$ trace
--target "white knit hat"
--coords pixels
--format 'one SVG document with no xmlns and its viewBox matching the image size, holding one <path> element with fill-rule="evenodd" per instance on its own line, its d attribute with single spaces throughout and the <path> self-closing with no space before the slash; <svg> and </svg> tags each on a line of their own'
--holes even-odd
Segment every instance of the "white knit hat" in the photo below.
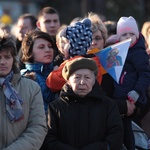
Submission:
<svg viewBox="0 0 150 150">
<path fill-rule="evenodd" d="M 139 32 L 137 24 L 135 19 L 131 16 L 129 17 L 121 17 L 118 22 L 117 25 L 117 39 L 120 40 L 120 37 L 124 34 L 130 32 L 135 34 L 138 39 L 139 37 Z"/>
</svg>

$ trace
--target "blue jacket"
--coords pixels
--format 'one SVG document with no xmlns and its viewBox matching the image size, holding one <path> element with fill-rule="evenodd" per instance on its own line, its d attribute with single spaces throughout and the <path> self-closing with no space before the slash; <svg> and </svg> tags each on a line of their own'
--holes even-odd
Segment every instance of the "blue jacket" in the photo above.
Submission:
<svg viewBox="0 0 150 150">
<path fill-rule="evenodd" d="M 35 81 L 40 85 L 43 97 L 44 102 L 44 106 L 46 113 L 48 109 L 48 104 L 52 101 L 54 100 L 55 94 L 47 87 L 46 83 L 46 79 L 49 74 L 53 69 L 53 65 L 52 63 L 50 64 L 32 63 L 34 64 L 31 63 L 29 63 L 25 65 L 26 69 L 21 70 L 21 74 L 24 75 L 27 73 L 35 73 Z"/>
<path fill-rule="evenodd" d="M 147 102 L 145 98 L 145 93 L 150 83 L 150 74 L 149 59 L 145 49 L 145 43 L 144 39 L 142 35 L 140 35 L 140 36 L 136 43 L 131 47 L 129 49 L 127 56 L 120 79 L 119 84 L 115 82 L 114 85 L 115 86 L 114 91 L 114 98 L 121 99 L 127 99 L 127 95 L 129 91 L 135 90 L 139 95 L 139 97 L 137 101 L 143 104 L 144 104 Z"/>
</svg>

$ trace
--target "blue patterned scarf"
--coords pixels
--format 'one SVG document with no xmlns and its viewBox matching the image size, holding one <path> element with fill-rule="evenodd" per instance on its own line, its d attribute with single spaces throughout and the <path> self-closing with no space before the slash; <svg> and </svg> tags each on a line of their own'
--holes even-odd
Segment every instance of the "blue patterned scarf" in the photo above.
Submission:
<svg viewBox="0 0 150 150">
<path fill-rule="evenodd" d="M 21 105 L 23 104 L 23 100 L 20 97 L 16 91 L 12 86 L 10 82 L 11 78 L 12 80 L 13 74 L 13 70 L 11 73 L 10 71 L 10 75 L 9 73 L 5 78 L 0 78 L 0 84 L 2 87 L 4 93 L 6 97 L 6 110 L 9 118 L 11 122 L 14 122 L 19 120 L 23 118 L 23 114 L 22 107 Z"/>
</svg>

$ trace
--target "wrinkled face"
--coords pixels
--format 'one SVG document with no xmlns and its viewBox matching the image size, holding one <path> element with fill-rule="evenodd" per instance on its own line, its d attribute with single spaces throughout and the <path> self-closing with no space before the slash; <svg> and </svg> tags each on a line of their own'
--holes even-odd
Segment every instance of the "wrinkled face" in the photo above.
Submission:
<svg viewBox="0 0 150 150">
<path fill-rule="evenodd" d="M 33 46 L 33 51 L 32 51 L 34 59 L 34 62 L 45 63 L 43 64 L 51 63 L 53 60 L 53 53 L 54 51 L 52 47 L 52 44 L 48 41 L 44 39 L 40 38 L 39 38 L 35 40 Z"/>
<path fill-rule="evenodd" d="M 88 49 L 91 50 L 95 48 L 98 48 L 100 50 L 104 48 L 104 40 L 102 36 L 102 34 L 100 30 L 97 30 L 97 31 L 93 33 L 92 39 L 92 43 L 90 48 Z"/>
<path fill-rule="evenodd" d="M 37 23 L 38 28 L 42 31 L 48 33 L 52 36 L 56 36 L 56 33 L 60 26 L 60 22 L 59 17 L 57 14 L 44 14 L 44 15 L 40 17 Z"/>
<path fill-rule="evenodd" d="M 120 37 L 120 41 L 121 41 L 131 38 L 131 41 L 130 46 L 135 43 L 137 39 L 135 34 L 130 32 L 124 34 Z"/>
<path fill-rule="evenodd" d="M 0 77 L 4 77 L 8 75 L 12 69 L 13 63 L 14 60 L 10 51 L 6 52 L 8 51 L 3 51 L 1 52 L 0 53 Z"/>
<path fill-rule="evenodd" d="M 80 95 L 78 96 L 82 97 L 86 96 L 89 92 L 90 93 L 92 89 L 94 84 L 95 84 L 95 77 L 94 72 L 88 69 L 78 69 L 80 70 L 76 70 L 69 78 L 68 82 L 75 94 Z"/>
<path fill-rule="evenodd" d="M 31 24 L 30 19 L 19 19 L 17 25 L 17 37 L 19 41 L 22 41 L 24 37 L 27 32 L 32 30 L 32 28 Z"/>
</svg>

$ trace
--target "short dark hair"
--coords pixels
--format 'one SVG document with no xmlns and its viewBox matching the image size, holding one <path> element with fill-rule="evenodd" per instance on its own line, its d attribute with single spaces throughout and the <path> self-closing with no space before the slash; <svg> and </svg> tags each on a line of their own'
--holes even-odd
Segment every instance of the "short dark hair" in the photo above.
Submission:
<svg viewBox="0 0 150 150">
<path fill-rule="evenodd" d="M 22 61 L 25 62 L 33 63 L 34 61 L 34 59 L 32 53 L 34 41 L 38 38 L 40 38 L 44 39 L 48 41 L 52 44 L 52 48 L 54 49 L 54 41 L 51 36 L 47 33 L 43 32 L 39 30 L 34 30 L 36 31 L 29 31 L 25 36 L 22 42 Z"/>
<path fill-rule="evenodd" d="M 58 12 L 55 8 L 47 6 L 47 7 L 42 8 L 39 12 L 37 19 L 38 17 L 38 19 L 45 14 L 57 14 L 59 18 L 59 16 L 60 16 Z"/>
<path fill-rule="evenodd" d="M 9 52 L 10 52 L 14 60 L 13 63 L 12 70 L 15 72 L 13 73 L 18 73 L 19 71 L 18 61 L 17 56 L 17 52 L 15 39 L 13 35 L 7 33 L 3 30 L 0 29 L 0 52 L 4 51 Z"/>
<path fill-rule="evenodd" d="M 37 19 L 33 14 L 27 13 L 25 14 L 24 14 L 20 16 L 19 16 L 18 20 L 23 19 L 29 19 L 31 23 L 32 28 L 34 29 L 38 26 L 36 26 Z"/>
</svg>

